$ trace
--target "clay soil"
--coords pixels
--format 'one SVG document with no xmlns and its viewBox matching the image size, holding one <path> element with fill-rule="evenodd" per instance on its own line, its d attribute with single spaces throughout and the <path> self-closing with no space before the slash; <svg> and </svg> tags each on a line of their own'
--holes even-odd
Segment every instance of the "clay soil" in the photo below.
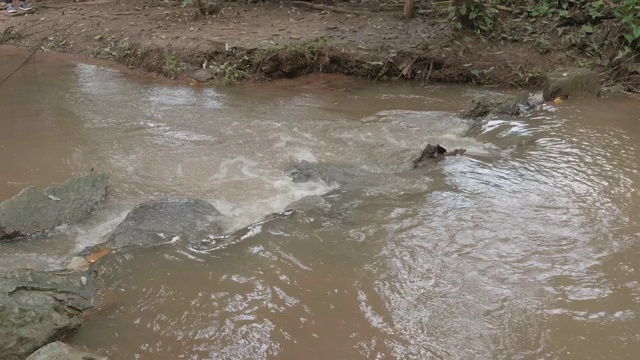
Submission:
<svg viewBox="0 0 640 360">
<path fill-rule="evenodd" d="M 194 5 L 185 6 L 179 1 L 102 0 L 81 2 L 66 0 L 45 0 L 32 3 L 34 12 L 14 16 L 0 15 L 0 44 L 16 45 L 34 51 L 58 52 L 117 61 L 133 69 L 152 72 L 192 82 L 198 69 L 206 68 L 212 78 L 204 81 L 260 81 L 285 77 L 290 78 L 314 72 L 337 73 L 378 80 L 410 79 L 420 81 L 460 82 L 520 86 L 539 86 L 545 73 L 558 66 L 568 65 L 573 62 L 562 49 L 541 52 L 532 42 L 495 39 L 491 40 L 474 34 L 454 31 L 445 16 L 422 16 L 412 19 L 402 19 L 402 9 L 377 11 L 364 3 L 355 8 L 355 13 L 343 13 L 313 9 L 288 2 L 271 1 L 253 4 L 233 2 L 219 2 L 220 11 L 215 15 L 201 16 Z"/>
</svg>

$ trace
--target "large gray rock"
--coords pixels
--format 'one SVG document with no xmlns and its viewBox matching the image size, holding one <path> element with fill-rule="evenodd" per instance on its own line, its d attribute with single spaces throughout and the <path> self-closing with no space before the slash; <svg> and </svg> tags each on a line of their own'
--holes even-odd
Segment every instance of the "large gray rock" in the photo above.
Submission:
<svg viewBox="0 0 640 360">
<path fill-rule="evenodd" d="M 96 289 L 94 281 L 87 273 L 78 271 L 48 272 L 23 269 L 0 273 L 0 359 L 7 360 L 22 360 L 41 347 L 53 341 L 57 340 L 79 328 L 84 319 L 84 312 L 94 306 L 97 301 L 94 297 Z"/>
<path fill-rule="evenodd" d="M 230 219 L 221 213 L 209 203 L 200 199 L 177 198 L 151 201 L 137 205 L 116 228 L 108 237 L 106 242 L 97 247 L 102 248 L 118 249 L 129 246 L 148 246 L 164 242 L 181 240 L 194 241 L 213 235 L 219 235 L 227 231 L 230 224 Z"/>
<path fill-rule="evenodd" d="M 58 341 L 56 341 L 41 348 L 37 351 L 27 358 L 27 360 L 108 360 L 108 358 L 103 356 L 99 356 L 73 347 Z"/>
<path fill-rule="evenodd" d="M 463 117 L 475 119 L 484 118 L 491 115 L 499 115 L 516 116 L 520 114 L 519 99 L 515 96 L 496 94 L 481 97 L 477 99 L 473 100 L 473 107 L 462 114 Z"/>
<path fill-rule="evenodd" d="M 0 203 L 0 241 L 37 233 L 51 229 L 63 223 L 71 223 L 79 220 L 90 214 L 106 196 L 106 192 L 108 175 L 92 172 L 86 176 L 70 180 L 59 186 L 47 188 L 41 191 L 31 187 L 25 188 L 18 194 L 10 199 Z"/>
<path fill-rule="evenodd" d="M 558 97 L 574 97 L 578 98 L 589 97 L 595 97 L 599 96 L 600 92 L 599 78 L 597 73 L 588 69 L 578 68 L 568 68 L 556 70 L 547 76 L 546 86 L 543 93 L 544 99 L 548 101 Z"/>
</svg>

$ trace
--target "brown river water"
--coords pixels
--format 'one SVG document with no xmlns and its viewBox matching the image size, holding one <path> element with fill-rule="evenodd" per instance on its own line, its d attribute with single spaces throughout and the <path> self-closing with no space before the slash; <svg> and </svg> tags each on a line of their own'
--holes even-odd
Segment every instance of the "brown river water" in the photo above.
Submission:
<svg viewBox="0 0 640 360">
<path fill-rule="evenodd" d="M 102 267 L 111 305 L 89 319 L 68 341 L 119 359 L 638 359 L 640 354 L 640 181 L 637 144 L 640 137 L 640 102 L 629 99 L 572 100 L 520 119 L 498 119 L 474 124 L 455 116 L 476 95 L 493 91 L 474 87 L 388 85 L 317 76 L 268 84 L 213 88 L 192 87 L 94 65 L 36 57 L 0 88 L 0 201 L 31 184 L 43 188 L 94 169 L 111 173 L 108 203 L 89 220 L 57 229 L 43 237 L 0 245 L 0 269 L 27 267 L 50 269 L 59 267 L 74 253 L 101 240 L 138 202 L 170 195 L 203 198 L 234 219 L 237 243 L 221 248 L 177 242 L 108 257 Z M 283 173 L 284 167 L 302 160 L 355 168 L 358 173 L 344 185 L 319 183 L 293 184 Z M 432 167 L 408 171 L 408 164 L 427 142 L 468 149 L 467 156 L 450 158 Z M 6 52 L 0 56 L 0 77 L 5 77 L 23 60 L 26 54 Z M 283 211 L 288 204 L 308 195 L 317 195 L 303 211 Z M 511 144 L 536 138 L 533 144 L 512 149 Z"/>
</svg>

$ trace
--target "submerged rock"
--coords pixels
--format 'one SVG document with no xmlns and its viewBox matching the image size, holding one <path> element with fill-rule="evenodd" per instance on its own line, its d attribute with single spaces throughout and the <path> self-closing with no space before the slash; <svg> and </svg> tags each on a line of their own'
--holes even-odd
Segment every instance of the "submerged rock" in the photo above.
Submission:
<svg viewBox="0 0 640 360">
<path fill-rule="evenodd" d="M 434 145 L 428 144 L 427 145 L 420 155 L 420 156 L 412 161 L 413 168 L 415 168 L 435 163 L 443 159 L 448 156 L 455 156 L 464 154 L 467 151 L 464 149 L 456 149 L 451 152 L 449 152 L 444 148 L 438 144 Z"/>
<path fill-rule="evenodd" d="M 10 199 L 0 203 L 0 241 L 38 233 L 55 227 L 62 224 L 75 222 L 89 215 L 105 199 L 108 175 L 101 173 L 92 172 L 86 176 L 70 180 L 59 186 L 47 188 L 41 191 L 31 187 L 25 188 L 18 194 Z"/>
<path fill-rule="evenodd" d="M 322 207 L 326 204 L 326 200 L 322 196 L 316 195 L 309 195 L 295 201 L 289 204 L 284 210 L 295 210 L 304 211 Z"/>
<path fill-rule="evenodd" d="M 94 306 L 94 297 L 96 289 L 94 280 L 83 271 L 48 272 L 25 269 L 0 273 L 0 359 L 7 360 L 22 360 L 39 348 L 53 341 L 57 340 L 79 328 L 83 321 L 85 311 Z"/>
<path fill-rule="evenodd" d="M 148 246 L 170 241 L 187 240 L 195 241 L 202 237 L 221 234 L 228 230 L 230 223 L 230 219 L 221 213 L 211 204 L 203 200 L 186 198 L 176 198 L 151 201 L 137 205 L 116 228 L 108 237 L 106 242 L 97 247 L 103 249 L 117 249 L 129 246 Z M 89 252 L 94 252 L 97 248 L 93 247 Z"/>
<path fill-rule="evenodd" d="M 589 97 L 597 97 L 600 93 L 600 88 L 598 74 L 592 70 L 581 68 L 569 68 L 565 69 L 560 69 L 551 73 L 547 77 L 546 85 L 543 94 L 545 100 L 552 100 L 558 97 L 574 97 L 578 98 Z"/>
<path fill-rule="evenodd" d="M 99 356 L 73 347 L 62 342 L 56 341 L 41 348 L 26 359 L 27 360 L 108 360 L 108 358 L 103 356 Z"/>
<path fill-rule="evenodd" d="M 294 183 L 303 183 L 313 181 L 322 182 L 329 184 L 337 184 L 342 185 L 361 175 L 363 171 L 349 165 L 341 166 L 324 164 L 309 162 L 305 160 L 289 166 L 284 170 L 285 175 L 291 178 Z"/>
</svg>

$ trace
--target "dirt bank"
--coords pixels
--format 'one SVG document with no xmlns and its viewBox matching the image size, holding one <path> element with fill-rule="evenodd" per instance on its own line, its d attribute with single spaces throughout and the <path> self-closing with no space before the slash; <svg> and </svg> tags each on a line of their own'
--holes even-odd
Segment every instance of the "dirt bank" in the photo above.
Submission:
<svg viewBox="0 0 640 360">
<path fill-rule="evenodd" d="M 0 15 L 0 44 L 10 44 L 53 52 L 61 52 L 117 61 L 131 68 L 155 72 L 169 77 L 193 81 L 194 71 L 206 67 L 207 72 L 195 74 L 201 81 L 232 82 L 245 79 L 255 81 L 298 76 L 312 72 L 332 72 L 379 80 L 405 78 L 423 81 L 462 82 L 524 86 L 539 86 L 547 71 L 560 65 L 574 65 L 579 59 L 570 55 L 563 47 L 550 44 L 543 49 L 536 42 L 516 38 L 492 40 L 473 34 L 454 31 L 450 23 L 441 17 L 433 16 L 401 19 L 401 10 L 372 12 L 364 5 L 354 14 L 315 10 L 284 2 L 251 4 L 223 2 L 219 14 L 211 16 L 198 16 L 195 6 L 183 7 L 179 1 L 143 1 L 105 0 L 78 2 L 67 0 L 46 0 L 33 5 L 35 12 L 19 16 Z"/>
</svg>

